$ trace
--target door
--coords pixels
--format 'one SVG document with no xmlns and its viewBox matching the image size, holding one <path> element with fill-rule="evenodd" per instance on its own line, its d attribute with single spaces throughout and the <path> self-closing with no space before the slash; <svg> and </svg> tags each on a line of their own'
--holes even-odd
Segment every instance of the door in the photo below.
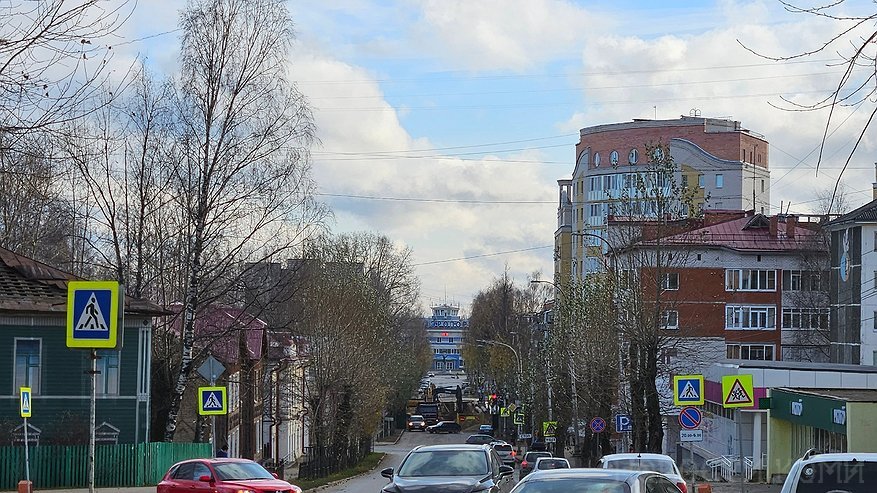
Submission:
<svg viewBox="0 0 877 493">
<path fill-rule="evenodd" d="M 193 487 L 191 478 L 193 473 L 194 463 L 183 463 L 179 466 L 173 476 L 172 484 L 166 493 L 191 493 L 191 488 Z"/>
<path fill-rule="evenodd" d="M 649 477 L 646 481 L 646 493 L 681 493 L 674 483 L 662 476 L 655 475 Z"/>
<path fill-rule="evenodd" d="M 201 481 L 200 478 L 206 476 L 213 478 L 212 472 L 206 464 L 201 462 L 194 463 L 192 478 L 192 485 L 189 493 L 208 493 L 213 491 L 213 487 L 209 481 Z"/>
</svg>

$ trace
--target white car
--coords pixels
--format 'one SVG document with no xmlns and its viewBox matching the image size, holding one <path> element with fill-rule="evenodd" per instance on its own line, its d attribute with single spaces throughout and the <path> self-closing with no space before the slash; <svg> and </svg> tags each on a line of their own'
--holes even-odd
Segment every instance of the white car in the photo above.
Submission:
<svg viewBox="0 0 877 493">
<path fill-rule="evenodd" d="M 536 461 L 533 470 L 534 472 L 539 471 L 557 469 L 569 469 L 570 465 L 567 459 L 555 457 L 539 457 Z"/>
<path fill-rule="evenodd" d="M 670 457 L 663 454 L 649 453 L 623 453 L 605 455 L 600 459 L 598 467 L 605 469 L 619 469 L 641 471 L 651 471 L 660 473 L 672 481 L 679 489 L 683 493 L 687 493 L 688 489 L 687 484 L 681 474 L 674 460 Z"/>
<path fill-rule="evenodd" d="M 817 454 L 811 449 L 794 463 L 781 489 L 781 493 L 803 493 L 815 491 L 824 492 L 865 493 L 874 491 L 877 486 L 877 453 L 833 453 Z"/>
</svg>

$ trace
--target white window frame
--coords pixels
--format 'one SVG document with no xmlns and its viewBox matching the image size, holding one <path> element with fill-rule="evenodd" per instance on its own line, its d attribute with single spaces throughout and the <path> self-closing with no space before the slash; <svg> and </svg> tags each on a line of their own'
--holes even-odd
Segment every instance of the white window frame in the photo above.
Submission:
<svg viewBox="0 0 877 493">
<path fill-rule="evenodd" d="M 723 174 L 720 173 L 715 175 L 715 186 L 718 190 L 723 188 Z"/>
<path fill-rule="evenodd" d="M 43 355 L 43 346 L 41 338 L 23 337 L 14 337 L 13 358 L 13 395 L 17 395 L 19 391 L 19 387 L 29 387 L 33 395 L 39 395 L 41 386 Z M 38 371 L 37 382 L 31 381 L 29 370 L 24 377 L 23 381 L 19 381 L 19 377 L 17 368 L 18 352 L 18 345 L 19 341 L 36 341 L 38 344 L 38 363 L 36 367 Z M 32 368 L 28 364 L 26 368 Z"/>
<path fill-rule="evenodd" d="M 725 269 L 725 291 L 731 291 L 776 292 L 776 269 Z M 756 288 L 752 288 L 753 279 L 758 286 Z M 744 284 L 749 284 L 745 288 Z M 763 288 L 762 283 L 766 285 Z"/>
<path fill-rule="evenodd" d="M 744 305 L 728 304 L 725 308 L 725 330 L 776 330 L 776 305 Z M 765 324 L 759 324 L 763 320 Z"/>
<path fill-rule="evenodd" d="M 667 330 L 679 330 L 678 310 L 665 310 L 661 312 L 660 328 Z"/>
<path fill-rule="evenodd" d="M 96 395 L 121 395 L 121 390 L 120 386 L 121 382 L 121 351 L 117 350 L 98 350 L 99 358 L 96 363 L 99 373 L 95 377 Z M 109 361 L 105 358 L 109 355 L 115 356 L 115 375 L 110 375 Z M 115 387 L 115 391 L 110 391 L 111 383 Z M 113 381 L 110 382 L 111 377 Z"/>
<path fill-rule="evenodd" d="M 666 272 L 661 274 L 661 286 L 662 290 L 669 290 L 674 291 L 679 290 L 679 272 Z M 672 281 L 675 279 L 675 282 Z"/>
</svg>

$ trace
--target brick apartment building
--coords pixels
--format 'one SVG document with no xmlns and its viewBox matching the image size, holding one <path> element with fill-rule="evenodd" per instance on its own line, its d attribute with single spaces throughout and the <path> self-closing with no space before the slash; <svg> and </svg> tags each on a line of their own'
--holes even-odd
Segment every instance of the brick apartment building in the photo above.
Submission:
<svg viewBox="0 0 877 493">
<path fill-rule="evenodd" d="M 660 145 L 668 149 L 678 169 L 674 181 L 696 191 L 695 205 L 708 209 L 752 210 L 769 214 L 769 145 L 764 137 L 742 127 L 740 123 L 732 120 L 682 116 L 679 120 L 639 120 L 588 127 L 580 130 L 580 140 L 576 146 L 576 162 L 571 179 L 558 180 L 559 192 L 558 227 L 555 234 L 555 279 L 565 279 L 600 270 L 602 256 L 608 248 L 600 239 L 606 229 L 608 217 L 619 213 L 612 209 L 622 196 L 635 194 L 633 177 L 645 170 L 651 158 L 647 154 L 647 146 Z M 644 217 L 649 215 L 649 197 L 643 197 L 641 206 Z"/>
<path fill-rule="evenodd" d="M 719 359 L 813 361 L 828 362 L 828 244 L 820 229 L 821 217 L 781 215 L 767 216 L 751 211 L 707 211 L 701 227 L 655 240 L 644 241 L 624 250 L 620 257 L 649 252 L 644 258 L 663 258 L 661 270 L 656 273 L 654 267 L 644 264 L 639 275 L 651 278 L 660 283 L 661 317 L 659 328 L 667 337 L 691 342 L 677 345 L 664 359 L 671 371 L 701 372 L 710 363 Z"/>
</svg>

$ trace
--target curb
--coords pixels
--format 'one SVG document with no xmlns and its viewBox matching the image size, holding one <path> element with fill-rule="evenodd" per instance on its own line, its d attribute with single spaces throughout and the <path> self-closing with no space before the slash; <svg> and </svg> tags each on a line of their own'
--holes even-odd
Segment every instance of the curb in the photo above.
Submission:
<svg viewBox="0 0 877 493">
<path fill-rule="evenodd" d="M 394 442 L 375 442 L 375 445 L 396 445 L 400 441 L 402 437 L 406 432 L 408 430 L 402 429 L 399 435 Z"/>
</svg>

